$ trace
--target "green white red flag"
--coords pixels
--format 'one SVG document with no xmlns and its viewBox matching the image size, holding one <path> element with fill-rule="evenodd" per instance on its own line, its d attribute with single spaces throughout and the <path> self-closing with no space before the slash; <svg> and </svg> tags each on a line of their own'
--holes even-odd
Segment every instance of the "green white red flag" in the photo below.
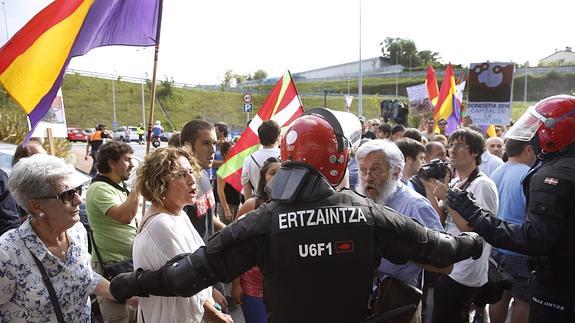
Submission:
<svg viewBox="0 0 575 323">
<path fill-rule="evenodd" d="M 265 121 L 272 119 L 278 123 L 282 128 L 286 127 L 295 119 L 303 113 L 303 107 L 295 85 L 289 71 L 287 71 L 274 87 L 259 110 L 257 114 L 252 120 L 247 128 L 242 133 L 239 140 L 232 149 L 225 160 L 224 164 L 218 169 L 217 175 L 221 177 L 238 191 L 242 190 L 241 176 L 244 160 L 251 154 L 260 148 L 259 140 L 257 132 L 258 127 Z"/>
</svg>

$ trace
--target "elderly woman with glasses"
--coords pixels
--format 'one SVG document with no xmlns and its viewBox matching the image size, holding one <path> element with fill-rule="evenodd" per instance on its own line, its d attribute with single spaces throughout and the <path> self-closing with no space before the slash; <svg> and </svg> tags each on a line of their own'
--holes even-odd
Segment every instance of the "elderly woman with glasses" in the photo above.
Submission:
<svg viewBox="0 0 575 323">
<path fill-rule="evenodd" d="M 0 317 L 0 322 L 89 322 L 91 310 L 90 294 L 93 293 L 113 299 L 109 291 L 109 282 L 91 269 L 86 230 L 80 221 L 79 208 L 82 201 L 79 175 L 72 166 L 65 163 L 62 159 L 43 154 L 38 154 L 21 160 L 14 166 L 8 184 L 10 191 L 19 205 L 31 215 L 19 228 L 9 231 L 0 237 Z M 50 287 L 55 291 L 55 297 L 50 296 Z M 49 278 L 49 283 L 42 279 Z"/>
</svg>

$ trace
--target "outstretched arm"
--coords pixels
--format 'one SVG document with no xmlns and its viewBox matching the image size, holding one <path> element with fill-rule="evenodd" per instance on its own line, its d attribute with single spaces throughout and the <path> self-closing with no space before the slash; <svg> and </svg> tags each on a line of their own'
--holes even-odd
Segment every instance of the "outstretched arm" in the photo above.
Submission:
<svg viewBox="0 0 575 323">
<path fill-rule="evenodd" d="M 229 282 L 258 263 L 258 254 L 264 250 L 263 246 L 268 228 L 269 216 L 259 214 L 263 210 L 260 208 L 242 219 L 233 223 L 214 235 L 209 241 L 207 245 L 198 249 L 193 254 L 184 254 L 177 256 L 169 261 L 161 269 L 154 271 L 144 271 L 140 269 L 131 273 L 121 274 L 112 280 L 110 289 L 115 299 L 121 302 L 133 296 L 149 296 L 147 295 L 189 297 L 219 281 Z"/>
<path fill-rule="evenodd" d="M 397 264 L 403 264 L 410 260 L 420 264 L 426 264 L 442 268 L 470 257 L 476 259 L 481 256 L 483 248 L 483 241 L 476 233 L 465 233 L 459 236 L 454 236 L 425 228 L 413 219 L 401 215 L 390 209 L 385 208 L 379 205 L 374 205 L 374 216 L 376 228 L 376 246 L 380 251 L 383 257 Z"/>
</svg>

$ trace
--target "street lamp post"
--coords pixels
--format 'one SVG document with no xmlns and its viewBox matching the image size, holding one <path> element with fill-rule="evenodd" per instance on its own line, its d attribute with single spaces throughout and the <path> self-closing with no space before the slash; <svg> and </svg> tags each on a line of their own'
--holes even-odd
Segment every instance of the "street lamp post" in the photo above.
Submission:
<svg viewBox="0 0 575 323">
<path fill-rule="evenodd" d="M 116 106 L 115 93 L 115 80 L 113 77 L 112 82 L 112 90 L 113 116 L 113 129 L 116 130 L 117 124 Z"/>
<path fill-rule="evenodd" d="M 359 65 L 358 63 L 359 67 L 358 90 L 358 116 L 362 116 L 363 114 L 362 107 L 363 109 L 362 100 L 362 77 L 363 79 L 362 70 L 362 40 L 362 11 L 362 0 L 360 0 L 359 3 Z"/>
<path fill-rule="evenodd" d="M 351 77 L 348 76 L 347 79 L 347 94 L 349 97 L 350 93 L 350 85 Z"/>
<path fill-rule="evenodd" d="M 6 6 L 4 1 L 2 1 L 3 12 L 5 24 L 6 39 L 7 43 L 9 39 L 9 34 L 7 20 L 6 10 Z"/>
<path fill-rule="evenodd" d="M 395 95 L 397 98 L 398 94 L 398 80 L 399 72 L 400 71 L 396 70 L 396 78 Z M 399 67 L 397 67 L 398 65 L 399 51 L 397 51 L 396 56 L 396 69 Z"/>
</svg>

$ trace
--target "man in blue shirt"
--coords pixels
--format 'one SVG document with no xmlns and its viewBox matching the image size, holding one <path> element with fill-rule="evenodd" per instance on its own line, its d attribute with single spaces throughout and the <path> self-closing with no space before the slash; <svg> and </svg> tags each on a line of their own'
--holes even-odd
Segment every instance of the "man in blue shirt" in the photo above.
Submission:
<svg viewBox="0 0 575 323">
<path fill-rule="evenodd" d="M 524 221 L 526 200 L 523 190 L 522 183 L 530 168 L 535 163 L 536 159 L 533 147 L 528 143 L 509 138 L 505 144 L 506 151 L 509 158 L 505 164 L 497 168 L 492 174 L 492 179 L 496 184 L 499 196 L 499 206 L 498 217 L 502 220 L 521 225 Z M 514 299 L 511 322 L 528 322 L 530 296 L 529 271 L 527 264 L 528 256 L 503 249 L 493 249 L 492 255 L 514 278 L 513 289 L 504 291 L 503 298 L 497 303 L 489 307 L 491 323 L 505 322 L 511 297 Z"/>
<path fill-rule="evenodd" d="M 431 205 L 428 200 L 401 182 L 402 172 L 405 164 L 404 156 L 395 143 L 387 140 L 373 140 L 361 146 L 356 153 L 356 159 L 358 163 L 358 192 L 371 198 L 377 203 L 390 207 L 399 213 L 415 219 L 427 228 L 439 231 L 444 231 L 438 215 Z M 439 268 L 425 265 L 420 265 L 410 262 L 404 265 L 396 265 L 387 260 L 382 258 L 378 271 L 381 278 L 388 276 L 394 277 L 411 286 L 422 289 L 422 271 L 425 269 L 436 272 L 449 273 L 453 267 Z M 412 321 L 420 323 L 421 317 L 420 305 Z"/>
</svg>

